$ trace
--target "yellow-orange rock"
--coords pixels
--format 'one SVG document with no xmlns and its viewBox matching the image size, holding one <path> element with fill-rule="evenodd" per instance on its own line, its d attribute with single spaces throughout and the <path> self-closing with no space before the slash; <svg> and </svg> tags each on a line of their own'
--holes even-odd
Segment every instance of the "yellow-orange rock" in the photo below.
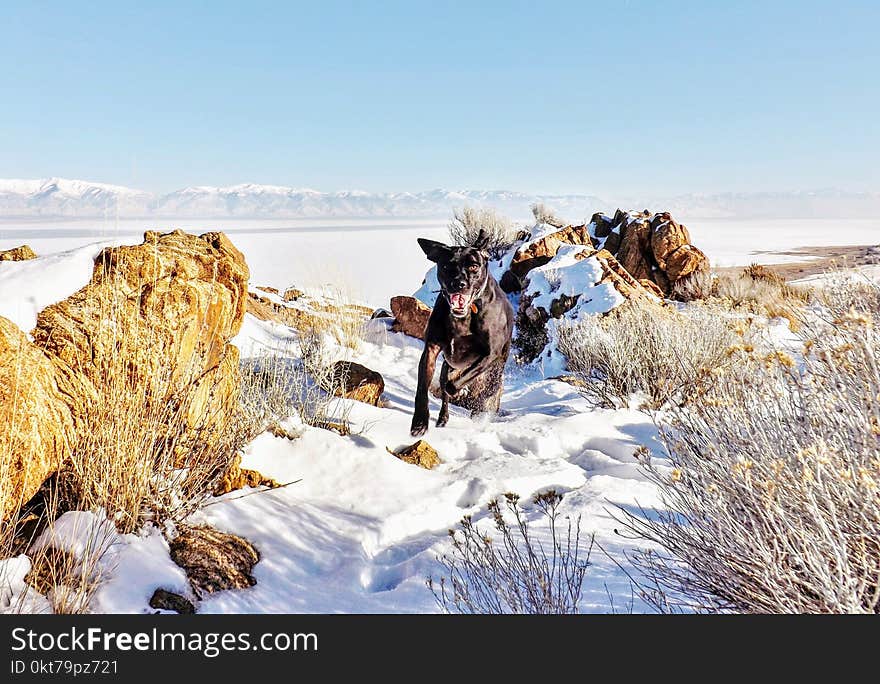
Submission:
<svg viewBox="0 0 880 684">
<path fill-rule="evenodd" d="M 417 465 L 426 469 L 432 469 L 441 463 L 438 453 L 430 444 L 423 440 L 419 440 L 417 443 L 394 450 L 387 449 L 392 455 L 405 462 L 413 465 Z"/>
<path fill-rule="evenodd" d="M 385 386 L 384 380 L 381 374 L 362 365 L 351 361 L 339 360 L 333 366 L 330 373 L 330 385 L 328 389 L 336 395 L 376 406 L 380 405 Z"/>
<path fill-rule="evenodd" d="M 13 249 L 5 250 L 0 251 L 0 261 L 18 261 L 29 260 L 37 258 L 37 255 L 31 247 L 25 244 Z"/>
<path fill-rule="evenodd" d="M 71 439 L 74 431 L 71 413 L 59 390 L 53 364 L 10 320 L 0 317 L 0 519 L 4 519 L 33 496 L 48 476 L 55 472 L 63 460 L 69 455 Z"/>
</svg>

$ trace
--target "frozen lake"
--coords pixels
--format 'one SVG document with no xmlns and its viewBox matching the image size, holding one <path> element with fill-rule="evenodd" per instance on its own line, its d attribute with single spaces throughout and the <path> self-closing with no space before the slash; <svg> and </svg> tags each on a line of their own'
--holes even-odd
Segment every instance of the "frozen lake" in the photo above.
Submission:
<svg viewBox="0 0 880 684">
<path fill-rule="evenodd" d="M 446 236 L 446 219 L 305 219 L 259 220 L 223 219 L 140 220 L 62 219 L 57 220 L 0 218 L 0 250 L 28 243 L 41 255 L 60 252 L 99 241 L 137 242 L 145 230 L 165 231 L 177 228 L 192 232 L 223 230 L 246 255 L 254 283 L 284 288 L 291 286 L 307 287 L 330 283 L 345 290 L 351 296 L 374 306 L 387 306 L 390 296 L 412 293 L 419 285 L 429 265 L 416 242 L 417 236 L 443 240 Z M 714 266 L 736 266 L 754 262 L 782 262 L 804 258 L 767 254 L 799 247 L 877 244 L 880 240 L 880 220 L 791 219 L 781 220 L 687 219 L 681 219 L 689 228 L 694 243 L 708 254 Z"/>
</svg>

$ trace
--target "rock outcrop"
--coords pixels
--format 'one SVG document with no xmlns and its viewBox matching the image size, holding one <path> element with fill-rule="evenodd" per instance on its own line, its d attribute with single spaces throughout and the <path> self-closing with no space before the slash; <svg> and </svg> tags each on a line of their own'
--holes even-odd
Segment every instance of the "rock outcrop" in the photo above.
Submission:
<svg viewBox="0 0 880 684">
<path fill-rule="evenodd" d="M 272 478 L 267 477 L 256 470 L 241 467 L 241 454 L 235 454 L 229 466 L 216 485 L 214 491 L 214 496 L 220 496 L 245 487 L 257 487 L 264 486 L 271 489 L 281 487 L 279 483 Z"/>
<path fill-rule="evenodd" d="M 228 342 L 239 331 L 244 317 L 249 272 L 242 255 L 222 233 L 209 233 L 199 237 L 177 231 L 166 234 L 147 232 L 141 245 L 107 248 L 97 257 L 91 281 L 71 296 L 40 311 L 31 342 L 12 323 L 0 318 L 0 472 L 7 472 L 2 511 L 4 516 L 35 494 L 41 483 L 63 463 L 77 439 L 91 433 L 91 427 L 108 405 L 131 401 L 131 411 L 144 411 L 147 405 L 177 413 L 172 437 L 183 455 L 196 445 L 203 452 L 217 453 L 218 465 L 228 456 L 221 440 L 238 404 L 238 349 Z"/>
<path fill-rule="evenodd" d="M 196 442 L 209 449 L 232 418 L 239 397 L 238 349 L 228 341 L 239 332 L 244 317 L 249 272 L 243 256 L 222 233 L 208 233 L 199 237 L 177 231 L 165 234 L 147 232 L 141 245 L 107 248 L 97 257 L 91 282 L 75 294 L 40 311 L 33 334 L 34 343 L 51 358 L 59 372 L 59 383 L 76 422 L 86 423 L 98 403 L 122 400 L 116 395 L 123 387 L 134 393 L 143 392 L 152 404 L 178 405 L 186 414 L 174 430 L 186 430 L 179 443 L 182 450 Z M 107 379 L 117 379 L 123 373 L 126 377 L 109 388 Z"/>
<path fill-rule="evenodd" d="M 550 261 L 557 253 L 562 245 L 580 245 L 592 247 L 593 245 L 587 225 L 567 226 L 528 240 L 516 249 L 510 262 L 509 271 L 521 281 L 529 271 Z"/>
<path fill-rule="evenodd" d="M 695 273 L 709 271 L 709 261 L 705 254 L 691 243 L 691 236 L 685 225 L 676 222 L 668 212 L 657 213 L 652 215 L 647 210 L 638 212 L 625 212 L 618 209 L 612 219 L 600 213 L 593 216 L 588 229 L 597 246 L 613 254 L 624 268 L 651 291 L 659 290 L 665 296 L 671 295 L 679 282 Z"/>
<path fill-rule="evenodd" d="M 57 470 L 63 460 L 69 455 L 74 429 L 71 411 L 58 387 L 55 367 L 48 357 L 27 339 L 26 335 L 7 319 L 0 317 L 0 521 L 32 497 L 47 478 Z"/>
<path fill-rule="evenodd" d="M 396 296 L 391 299 L 391 308 L 395 319 L 391 329 L 395 332 L 400 332 L 419 339 L 424 339 L 425 332 L 432 309 L 414 297 L 404 296 Z"/>
<path fill-rule="evenodd" d="M 25 244 L 13 249 L 5 250 L 0 251 L 0 261 L 20 261 L 29 260 L 37 258 L 37 255 L 31 247 Z"/>
<path fill-rule="evenodd" d="M 381 397 L 385 387 L 384 379 L 381 374 L 355 362 L 340 360 L 333 364 L 330 374 L 330 389 L 335 395 L 377 406 L 381 405 Z"/>
</svg>

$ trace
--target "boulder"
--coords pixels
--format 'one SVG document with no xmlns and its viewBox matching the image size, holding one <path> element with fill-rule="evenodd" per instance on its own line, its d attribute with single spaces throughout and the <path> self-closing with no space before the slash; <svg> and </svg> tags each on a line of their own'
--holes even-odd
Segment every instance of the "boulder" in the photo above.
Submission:
<svg viewBox="0 0 880 684">
<path fill-rule="evenodd" d="M 225 533 L 206 525 L 191 526 L 183 525 L 178 528 L 178 536 L 170 542 L 170 555 L 172 560 L 185 571 L 196 597 L 201 599 L 204 595 L 227 589 L 241 589 L 253 586 L 257 583 L 252 574 L 253 567 L 260 559 L 259 553 L 249 541 L 235 535 Z"/>
<path fill-rule="evenodd" d="M 651 226 L 648 220 L 644 218 L 630 219 L 622 236 L 620 247 L 616 255 L 617 260 L 636 280 L 645 279 L 651 279 L 653 257 L 651 251 Z"/>
<path fill-rule="evenodd" d="M 646 279 L 640 279 L 638 282 L 646 291 L 661 299 L 665 297 L 666 293 L 662 290 L 660 286 L 652 280 Z"/>
<path fill-rule="evenodd" d="M 70 410 L 58 385 L 55 366 L 43 352 L 29 341 L 23 332 L 9 320 L 0 317 L 0 520 L 4 520 L 35 494 L 46 479 L 56 471 L 69 454 L 75 425 Z"/>
<path fill-rule="evenodd" d="M 580 225 L 578 226 L 568 226 L 537 239 L 526 243 L 518 248 L 512 258 L 509 268 L 509 271 L 522 280 L 529 271 L 550 261 L 564 244 L 575 245 L 593 246 L 588 225 Z"/>
<path fill-rule="evenodd" d="M 395 318 L 392 328 L 393 332 L 400 332 L 419 339 L 423 339 L 427 325 L 432 309 L 414 297 L 404 296 L 396 296 L 391 299 L 391 308 Z"/>
<path fill-rule="evenodd" d="M 249 272 L 243 256 L 222 233 L 208 233 L 198 237 L 178 231 L 165 234 L 147 232 L 141 245 L 106 248 L 96 259 L 92 279 L 82 290 L 40 312 L 32 340 L 56 365 L 58 382 L 79 429 L 88 430 L 88 418 L 106 402 L 118 402 L 122 391 L 135 393 L 151 406 L 181 406 L 182 420 L 173 428 L 182 454 L 197 443 L 202 449 L 223 450 L 218 441 L 237 408 L 239 390 L 238 349 L 228 341 L 239 332 L 245 312 Z"/>
<path fill-rule="evenodd" d="M 709 271 L 709 262 L 707 257 L 701 250 L 690 244 L 686 244 L 681 246 L 671 254 L 667 258 L 666 274 L 674 287 L 675 282 L 697 271 Z"/>
<path fill-rule="evenodd" d="M 684 245 L 691 242 L 689 233 L 685 226 L 677 223 L 668 212 L 655 215 L 651 222 L 651 247 L 656 264 L 662 270 L 667 270 L 667 260 L 671 254 Z"/>
<path fill-rule="evenodd" d="M 401 447 L 395 450 L 387 449 L 387 451 L 399 459 L 407 463 L 419 466 L 426 469 L 432 469 L 441 463 L 438 453 L 430 444 L 423 440 L 417 442 L 408 446 Z"/>
<path fill-rule="evenodd" d="M 328 389 L 336 395 L 376 406 L 381 405 L 381 396 L 384 391 L 385 384 L 381 374 L 355 362 L 340 360 L 333 365 L 330 375 L 330 385 Z"/>
<path fill-rule="evenodd" d="M 30 246 L 25 244 L 13 249 L 5 250 L 0 251 L 0 261 L 18 261 L 29 260 L 37 258 L 37 255 Z"/>
</svg>

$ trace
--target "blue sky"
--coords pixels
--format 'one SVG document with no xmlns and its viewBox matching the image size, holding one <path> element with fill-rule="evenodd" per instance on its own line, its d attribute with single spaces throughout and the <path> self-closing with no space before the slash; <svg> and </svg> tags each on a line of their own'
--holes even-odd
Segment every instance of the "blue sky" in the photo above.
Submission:
<svg viewBox="0 0 880 684">
<path fill-rule="evenodd" d="M 123 2 L 4 2 L 0 16 L 0 177 L 75 177 L 165 191 L 191 184 L 269 183 L 322 189 L 411 190 L 450 187 L 619 195 L 827 188 L 879 190 L 880 81 L 880 2 L 702 2 L 622 1 L 538 3 L 490 2 Z"/>
</svg>

